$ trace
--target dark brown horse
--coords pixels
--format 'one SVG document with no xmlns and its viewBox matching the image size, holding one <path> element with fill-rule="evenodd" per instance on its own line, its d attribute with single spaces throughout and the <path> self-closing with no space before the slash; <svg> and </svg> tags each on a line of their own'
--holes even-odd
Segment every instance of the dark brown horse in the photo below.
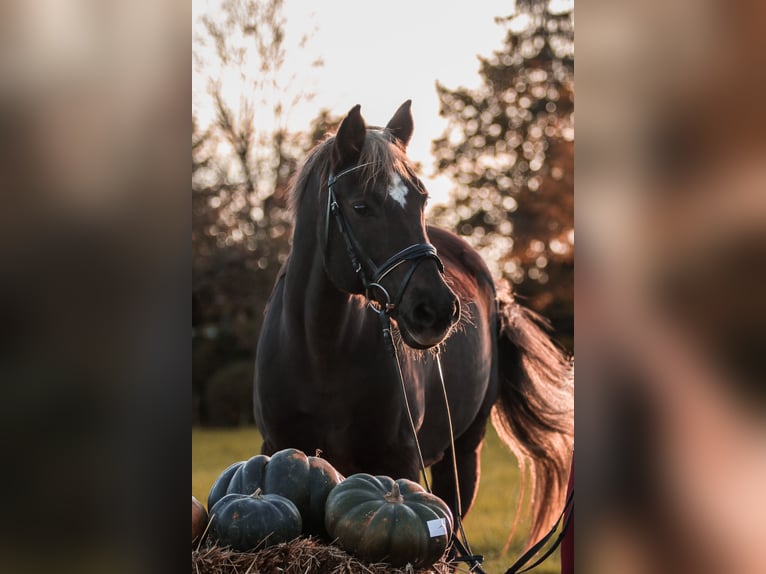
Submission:
<svg viewBox="0 0 766 574">
<path fill-rule="evenodd" d="M 360 472 L 417 480 L 420 466 L 393 359 L 384 344 L 378 313 L 384 309 L 394 320 L 394 333 L 409 403 L 426 465 L 431 466 L 433 492 L 449 503 L 455 500 L 448 422 L 435 353 L 439 349 L 451 411 L 463 514 L 469 510 L 478 486 L 480 449 L 490 415 L 502 439 L 513 449 L 523 468 L 531 468 L 534 506 L 533 537 L 545 527 L 562 506 L 572 444 L 572 381 L 570 364 L 542 330 L 533 314 L 497 288 L 484 262 L 473 248 L 451 232 L 425 225 L 424 214 L 427 192 L 404 153 L 414 127 L 409 101 L 402 105 L 385 128 L 366 127 L 358 105 L 349 112 L 336 133 L 311 151 L 293 184 L 294 231 L 292 250 L 270 298 L 258 346 L 254 397 L 256 422 L 263 435 L 265 455 L 291 446 L 312 454 L 318 449 L 344 475 Z"/>
</svg>

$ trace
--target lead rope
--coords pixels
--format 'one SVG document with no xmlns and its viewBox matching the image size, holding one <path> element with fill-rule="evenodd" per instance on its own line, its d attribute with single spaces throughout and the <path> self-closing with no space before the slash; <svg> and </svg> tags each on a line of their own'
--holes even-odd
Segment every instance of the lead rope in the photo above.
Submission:
<svg viewBox="0 0 766 574">
<path fill-rule="evenodd" d="M 468 563 L 469 571 L 481 574 L 487 574 L 480 566 L 483 560 L 483 555 L 474 555 L 471 550 L 461 520 L 462 510 L 454 442 L 454 433 L 445 382 L 439 352 L 436 357 L 438 371 L 443 393 L 448 422 L 455 487 L 455 504 L 456 512 L 455 521 L 457 534 L 453 534 L 452 543 L 459 553 L 453 560 Z M 549 557 L 560 544 L 569 527 L 573 506 L 574 488 L 568 496 L 563 509 L 550 531 L 524 553 L 504 574 L 520 574 L 533 569 Z M 432 492 L 428 477 L 408 399 L 398 356 L 391 334 L 391 322 L 388 309 L 384 307 L 378 314 L 380 319 L 385 346 L 392 355 L 396 370 L 410 427 L 416 448 L 421 473 L 427 492 Z M 527 565 L 552 537 L 560 525 L 562 526 L 558 536 L 547 550 L 531 565 Z"/>
<path fill-rule="evenodd" d="M 453 541 L 462 555 L 455 558 L 455 560 L 469 563 L 471 571 L 483 573 L 480 565 L 483 560 L 483 555 L 474 555 L 471 549 L 462 524 L 462 506 L 454 440 L 454 433 L 445 381 L 440 358 L 440 353 L 437 349 L 436 356 L 436 361 L 443 394 L 448 422 L 452 459 L 453 472 L 455 483 L 456 525 L 459 536 L 455 536 Z"/>
<path fill-rule="evenodd" d="M 534 545 L 525 552 L 511 567 L 506 570 L 504 574 L 520 574 L 533 569 L 549 557 L 561 543 L 568 529 L 573 511 L 574 489 L 572 488 L 569 493 L 563 511 L 549 532 Z M 551 545 L 535 562 L 528 566 L 526 565 L 543 547 L 555 532 L 563 518 L 563 524 L 561 530 L 558 536 Z"/>
<path fill-rule="evenodd" d="M 390 317 L 385 307 L 378 315 L 380 319 L 383 335 L 385 345 L 393 357 L 397 375 L 400 385 L 408 419 L 415 443 L 420 469 L 425 485 L 426 490 L 430 493 L 431 489 L 426 473 L 426 469 L 415 426 L 406 392 L 406 389 L 397 352 L 391 336 L 391 324 Z"/>
<path fill-rule="evenodd" d="M 439 354 L 437 354 L 437 364 L 444 397 L 449 427 L 449 433 L 452 452 L 453 469 L 456 487 L 455 492 L 456 511 L 455 522 L 458 535 L 453 534 L 452 544 L 456 547 L 459 554 L 453 560 L 469 563 L 469 571 L 481 574 L 486 574 L 480 565 L 483 560 L 483 555 L 474 555 L 470 549 L 463 527 L 461 517 L 462 512 L 459 488 L 452 422 Z M 425 464 L 417 435 L 417 430 L 412 416 L 405 385 L 397 352 L 391 334 L 391 322 L 388 310 L 384 308 L 378 313 L 380 320 L 385 345 L 392 355 L 404 402 L 405 408 L 416 449 L 422 477 L 427 491 L 432 494 L 431 487 L 427 477 Z"/>
</svg>

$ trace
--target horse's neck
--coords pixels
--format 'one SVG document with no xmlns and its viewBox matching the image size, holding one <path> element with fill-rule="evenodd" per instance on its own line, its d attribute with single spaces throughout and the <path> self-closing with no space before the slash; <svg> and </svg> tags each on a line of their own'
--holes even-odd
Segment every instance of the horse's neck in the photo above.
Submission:
<svg viewBox="0 0 766 574">
<path fill-rule="evenodd" d="M 359 298 L 340 291 L 328 278 L 324 268 L 323 253 L 314 236 L 300 236 L 306 233 L 314 233 L 313 229 L 297 225 L 293 244 L 311 248 L 293 249 L 286 271 L 283 299 L 283 313 L 295 336 L 305 340 L 307 351 L 311 354 L 335 351 L 354 350 L 348 347 L 362 345 L 367 342 L 360 340 L 360 335 L 370 327 L 375 317 L 360 303 Z"/>
<path fill-rule="evenodd" d="M 320 257 L 305 261 L 292 257 L 287 269 L 285 288 L 285 311 L 291 319 L 300 321 L 306 329 L 308 335 L 315 331 L 324 332 L 331 328 L 339 329 L 343 327 L 349 315 L 353 313 L 355 306 L 350 295 L 341 292 L 330 282 L 325 273 Z"/>
</svg>

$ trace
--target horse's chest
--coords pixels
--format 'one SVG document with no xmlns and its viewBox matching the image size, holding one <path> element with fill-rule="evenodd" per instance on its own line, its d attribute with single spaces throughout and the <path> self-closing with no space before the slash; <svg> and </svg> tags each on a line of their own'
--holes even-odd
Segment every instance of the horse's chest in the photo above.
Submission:
<svg viewBox="0 0 766 574">
<path fill-rule="evenodd" d="M 297 406 L 302 412 L 311 415 L 315 432 L 334 442 L 346 442 L 362 435 L 366 440 L 389 441 L 398 441 L 398 430 L 406 421 L 405 405 L 401 387 L 394 374 L 383 367 L 375 369 L 365 365 L 357 365 L 322 377 L 314 375 L 313 388 L 300 399 Z M 423 393 L 418 390 L 418 381 L 408 380 L 408 400 L 413 417 L 417 420 L 422 417 Z"/>
</svg>

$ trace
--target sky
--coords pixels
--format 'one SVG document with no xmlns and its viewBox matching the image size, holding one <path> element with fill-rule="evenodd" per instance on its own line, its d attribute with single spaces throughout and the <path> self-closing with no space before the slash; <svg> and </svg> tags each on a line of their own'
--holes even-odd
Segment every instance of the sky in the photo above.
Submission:
<svg viewBox="0 0 766 574">
<path fill-rule="evenodd" d="M 430 151 L 431 141 L 441 136 L 448 124 L 439 115 L 439 104 L 435 86 L 437 81 L 449 88 L 478 87 L 480 83 L 478 55 L 488 56 L 503 45 L 504 28 L 494 22 L 494 17 L 512 14 L 514 3 L 494 0 L 473 0 L 469 3 L 393 0 L 382 2 L 327 0 L 315 3 L 298 0 L 285 0 L 284 13 L 286 20 L 286 68 L 293 70 L 298 84 L 316 95 L 311 102 L 295 109 L 290 118 L 289 127 L 304 131 L 322 107 L 339 116 L 360 103 L 365 120 L 371 125 L 385 125 L 401 103 L 411 98 L 415 129 L 408 151 L 409 158 L 423 165 L 423 177 L 434 203 L 442 201 L 451 184 L 448 178 L 434 178 L 433 161 Z M 210 116 L 210 109 L 202 95 L 204 83 L 196 76 L 193 82 L 193 100 L 198 119 L 204 124 Z M 215 6 L 219 0 L 193 0 L 193 19 Z M 296 39 L 310 31 L 310 40 L 303 51 L 295 48 Z M 325 65 L 317 70 L 308 68 L 307 62 L 320 57 Z M 230 89 L 236 92 L 236 81 L 230 81 Z"/>
</svg>

